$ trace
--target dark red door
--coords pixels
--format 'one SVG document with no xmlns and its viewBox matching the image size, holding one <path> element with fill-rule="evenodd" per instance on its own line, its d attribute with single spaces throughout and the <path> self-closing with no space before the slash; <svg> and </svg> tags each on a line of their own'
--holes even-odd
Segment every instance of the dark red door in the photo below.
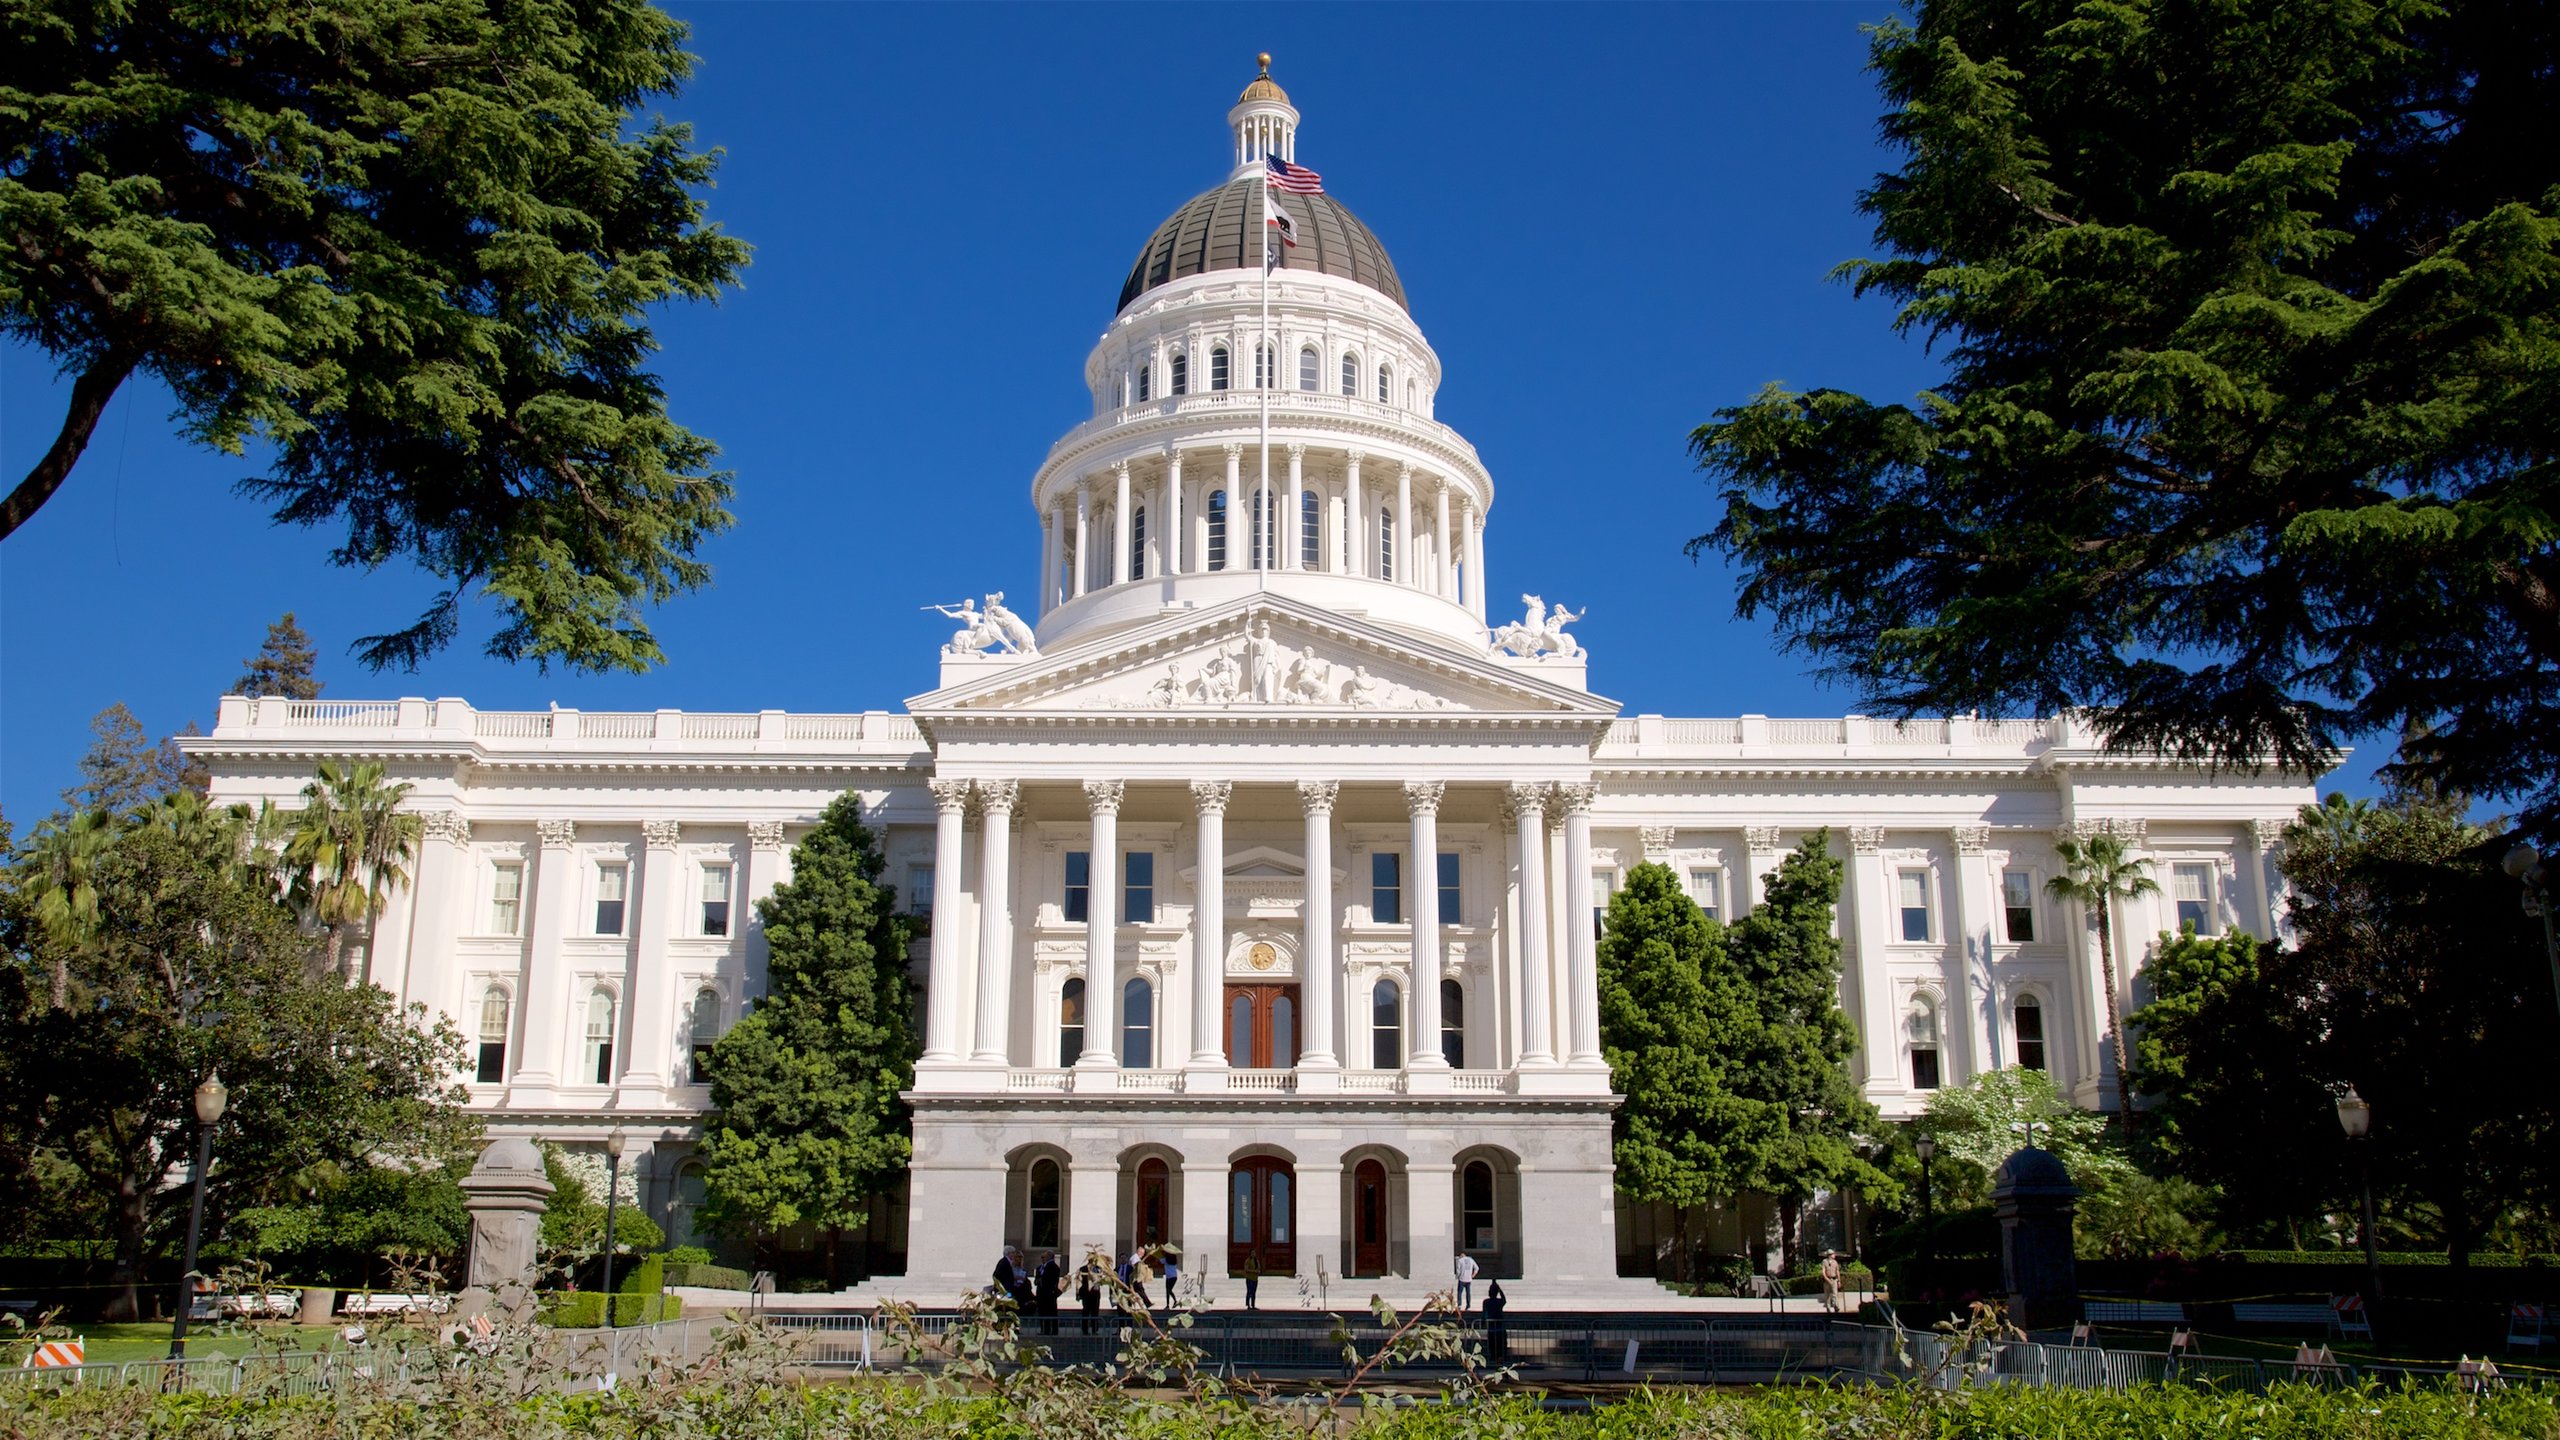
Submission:
<svg viewBox="0 0 2560 1440">
<path fill-rule="evenodd" d="M 1273 1157 L 1254 1157 L 1238 1162 L 1231 1171 L 1229 1203 L 1230 1218 L 1229 1271 L 1238 1273 L 1250 1262 L 1265 1276 L 1286 1276 L 1296 1271 L 1294 1171 L 1288 1162 Z"/>
<path fill-rule="evenodd" d="M 1150 1158 L 1141 1162 L 1138 1170 L 1132 1231 L 1137 1243 L 1143 1247 L 1165 1243 L 1170 1237 L 1168 1224 L 1169 1168 L 1163 1159 Z"/>
<path fill-rule="evenodd" d="M 1353 1275 L 1372 1278 L 1385 1274 L 1387 1265 L 1387 1183 L 1383 1164 L 1374 1159 L 1360 1161 L 1354 1172 L 1354 1232 Z"/>
<path fill-rule="evenodd" d="M 1227 1053 L 1229 1064 L 1235 1068 L 1292 1069 L 1299 1053 L 1297 1029 L 1298 986 L 1281 984 L 1232 984 L 1227 987 Z"/>
</svg>

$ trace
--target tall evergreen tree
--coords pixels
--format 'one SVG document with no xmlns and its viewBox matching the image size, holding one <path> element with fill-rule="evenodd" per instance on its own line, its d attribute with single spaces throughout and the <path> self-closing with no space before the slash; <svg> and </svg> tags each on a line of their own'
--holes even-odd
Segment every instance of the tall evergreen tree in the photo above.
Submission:
<svg viewBox="0 0 2560 1440">
<path fill-rule="evenodd" d="M 1866 1157 L 1863 1137 L 1877 1134 L 1879 1117 L 1849 1072 L 1860 1039 L 1840 1004 L 1842 950 L 1834 929 L 1845 866 L 1828 852 L 1829 832 L 1821 829 L 1806 837 L 1766 879 L 1764 899 L 1730 929 L 1727 950 L 1754 1004 L 1756 1023 L 1734 1054 L 1735 1092 L 1767 1106 L 1773 1134 L 1756 1156 L 1747 1184 L 1779 1197 L 1782 1220 L 1782 1242 L 1790 1269 L 1797 1265 L 1801 1203 L 1819 1190 L 1845 1190 L 1872 1195 L 1895 1193 L 1894 1182 Z M 1891 1037 L 1871 1037 L 1871 1044 L 1889 1044 Z"/>
<path fill-rule="evenodd" d="M 892 889 L 880 883 L 883 861 L 875 834 L 863 824 L 860 796 L 849 792 L 831 803 L 794 850 L 792 879 L 757 905 L 770 956 L 767 996 L 712 1047 L 708 1062 L 714 1114 L 704 1123 L 705 1221 L 716 1229 L 768 1244 L 787 1227 L 806 1223 L 827 1234 L 830 1277 L 837 1271 L 840 1232 L 866 1224 L 870 1206 L 899 1173 L 909 1157 L 908 1116 L 899 1094 L 911 1081 L 917 1051 L 907 971 L 908 921 L 895 913 Z"/>
<path fill-rule="evenodd" d="M 259 652 L 244 661 L 244 674 L 233 684 L 232 693 L 251 698 L 270 696 L 296 700 L 317 699 L 324 686 L 315 674 L 316 651 L 310 636 L 298 625 L 294 612 L 288 611 L 269 625 Z"/>
<path fill-rule="evenodd" d="M 1755 1179 L 1754 1161 L 1778 1130 L 1769 1107 L 1736 1094 L 1729 1073 L 1737 1048 L 1758 1020 L 1742 977 L 1727 955 L 1721 926 L 1684 893 L 1670 868 L 1650 863 L 1634 867 L 1610 902 L 1598 952 L 1602 1041 L 1615 1087 L 1627 1097 L 1613 1117 L 1613 1153 L 1618 1187 L 1635 1201 L 1672 1207 L 1679 1279 L 1693 1279 L 1689 1212 L 1713 1198 L 1737 1193 Z"/>
<path fill-rule="evenodd" d="M 120 701 L 97 714 L 92 720 L 93 744 L 79 762 L 82 783 L 61 793 L 65 805 L 75 810 L 101 810 L 118 818 L 180 787 L 183 775 L 175 756 L 150 739 L 137 717 Z"/>
</svg>

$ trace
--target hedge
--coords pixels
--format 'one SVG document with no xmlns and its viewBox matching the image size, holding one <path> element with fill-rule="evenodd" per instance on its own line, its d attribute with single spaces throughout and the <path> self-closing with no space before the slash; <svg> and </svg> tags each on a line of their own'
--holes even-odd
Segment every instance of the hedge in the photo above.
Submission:
<svg viewBox="0 0 2560 1440">
<path fill-rule="evenodd" d="M 670 1262 L 663 1266 L 664 1283 L 668 1286 L 686 1286 L 723 1290 L 747 1291 L 752 1283 L 752 1276 L 745 1270 L 707 1263 Z"/>
<path fill-rule="evenodd" d="M 2361 1249 L 2309 1251 L 2243 1249 L 2217 1252 L 2212 1259 L 2233 1259 L 2256 1264 L 2286 1264 L 2362 1266 L 2367 1263 Z M 2475 1252 L 2468 1257 L 2468 1265 L 2477 1268 L 2560 1267 L 2560 1255 Z M 2382 1251 L 2377 1254 L 2380 1265 L 2447 1266 L 2451 1262 L 2445 1252 L 2406 1252 Z"/>
<path fill-rule="evenodd" d="M 594 1290 L 555 1293 L 544 1298 L 538 1315 L 542 1322 L 559 1328 L 580 1329 L 603 1326 L 603 1294 Z M 682 1297 L 661 1294 L 625 1292 L 614 1295 L 614 1325 L 625 1327 L 681 1318 Z"/>
</svg>

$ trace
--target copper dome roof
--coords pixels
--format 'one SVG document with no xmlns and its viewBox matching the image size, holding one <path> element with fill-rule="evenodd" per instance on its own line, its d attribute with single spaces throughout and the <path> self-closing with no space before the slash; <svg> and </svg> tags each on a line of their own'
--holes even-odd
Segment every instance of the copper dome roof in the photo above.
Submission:
<svg viewBox="0 0 2560 1440">
<path fill-rule="evenodd" d="M 1188 276 L 1219 270 L 1252 270 L 1260 264 L 1263 182 L 1256 176 L 1247 176 L 1202 193 L 1172 214 L 1151 235 L 1129 273 L 1120 296 L 1120 309 L 1154 288 Z M 1292 217 L 1300 240 L 1296 248 L 1283 248 L 1283 269 L 1316 271 L 1353 280 L 1410 309 L 1392 261 L 1369 228 L 1329 195 L 1278 194 L 1274 198 Z"/>
</svg>

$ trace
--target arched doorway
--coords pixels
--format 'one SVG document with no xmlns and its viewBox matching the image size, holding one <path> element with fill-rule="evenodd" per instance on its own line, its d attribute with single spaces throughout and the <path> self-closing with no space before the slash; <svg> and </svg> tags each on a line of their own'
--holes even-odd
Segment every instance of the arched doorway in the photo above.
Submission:
<svg viewBox="0 0 2560 1440">
<path fill-rule="evenodd" d="M 1149 1247 L 1166 1243 L 1173 1238 L 1169 1226 L 1171 1185 L 1169 1166 L 1164 1159 L 1152 1156 L 1141 1161 L 1137 1169 L 1131 1230 L 1135 1246 Z"/>
<path fill-rule="evenodd" d="M 1351 1276 L 1374 1277 L 1386 1274 L 1388 1261 L 1389 1202 L 1387 1172 L 1382 1162 L 1373 1158 L 1360 1161 L 1353 1171 L 1353 1252 Z"/>
<path fill-rule="evenodd" d="M 1296 1198 L 1293 1166 L 1286 1160 L 1269 1156 L 1256 1156 L 1237 1161 L 1231 1169 L 1229 1191 L 1229 1272 L 1239 1273 L 1249 1264 L 1263 1275 L 1290 1275 L 1296 1272 Z"/>
</svg>

